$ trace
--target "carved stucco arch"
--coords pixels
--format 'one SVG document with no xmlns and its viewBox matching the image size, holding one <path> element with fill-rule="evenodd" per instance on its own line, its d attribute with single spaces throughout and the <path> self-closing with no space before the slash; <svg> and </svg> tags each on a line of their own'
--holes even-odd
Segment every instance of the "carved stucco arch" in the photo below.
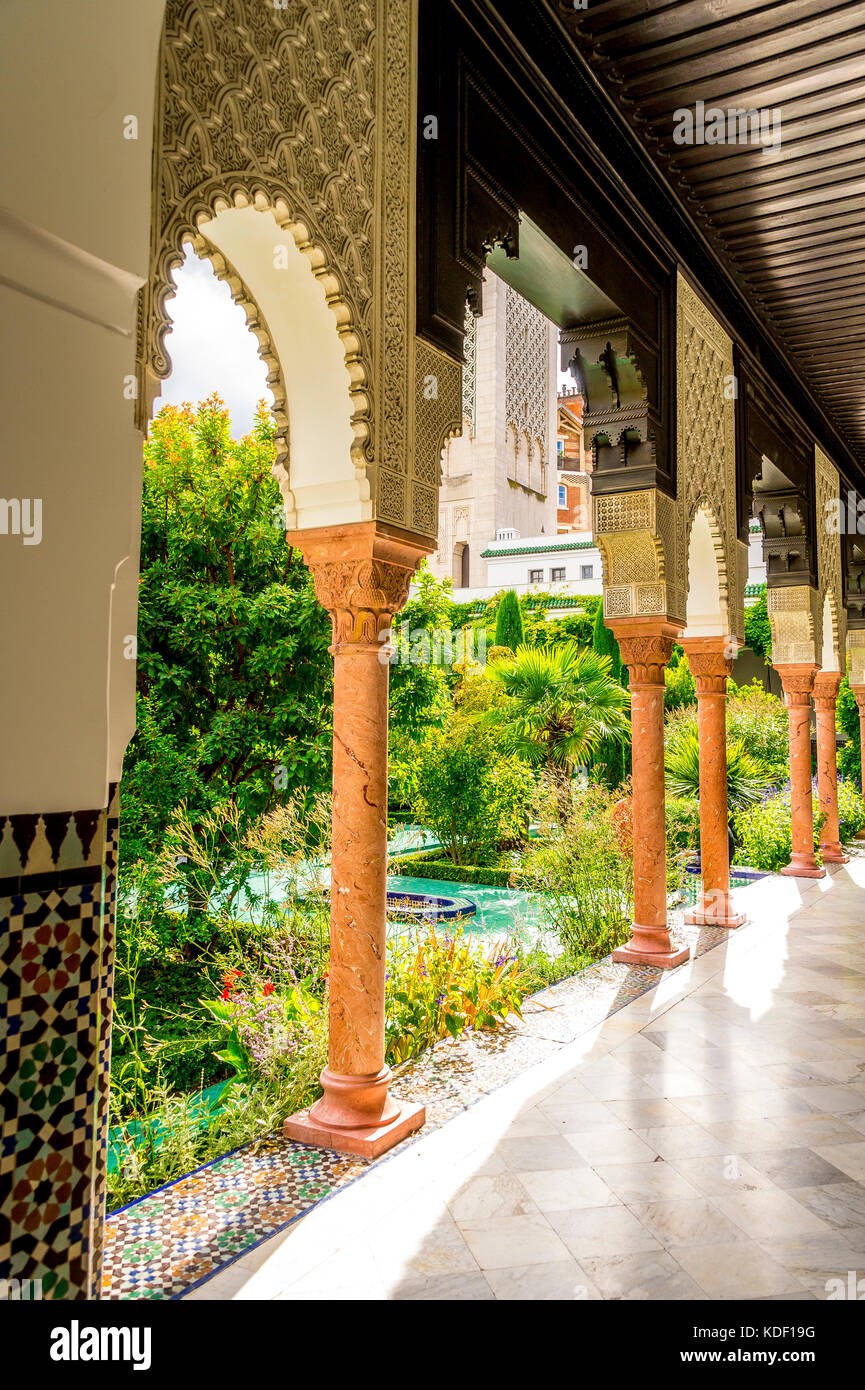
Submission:
<svg viewBox="0 0 865 1390">
<path fill-rule="evenodd" d="M 688 626 L 684 635 L 688 637 L 711 636 L 732 636 L 730 605 L 731 586 L 729 578 L 727 550 L 722 529 L 712 502 L 703 495 L 692 508 L 685 529 L 685 549 L 688 579 L 686 610 Z M 702 571 L 700 578 L 704 578 L 701 545 L 706 540 L 711 547 L 714 569 L 710 571 L 708 588 L 714 591 L 711 596 L 717 611 L 713 614 L 709 609 L 695 609 L 695 577 L 692 571 L 692 558 Z"/>
<path fill-rule="evenodd" d="M 351 468 L 376 517 L 430 537 L 436 537 L 442 446 L 461 429 L 460 364 L 416 336 L 413 225 L 417 0 L 285 0 L 280 8 L 263 0 L 168 0 L 161 52 L 154 153 L 154 205 L 150 282 L 141 299 L 139 325 L 140 425 L 170 365 L 163 345 L 168 322 L 165 306 L 174 289 L 170 271 L 181 257 L 184 241 L 201 235 L 200 219 L 243 204 L 268 212 L 292 237 L 322 284 L 343 346 L 351 403 Z M 274 323 L 267 329 L 259 304 L 253 329 L 269 338 L 264 360 L 281 357 Z M 249 280 L 244 265 L 235 257 L 234 276 Z M 286 436 L 281 426 L 280 455 L 284 462 Z M 284 379 L 273 394 L 286 399 Z"/>
<path fill-rule="evenodd" d="M 171 272 L 182 262 L 184 243 L 207 257 L 243 308 L 267 367 L 275 402 L 278 468 L 286 492 L 289 457 L 287 395 L 278 338 L 249 287 L 249 268 L 207 245 L 207 228 L 229 209 L 248 208 L 272 217 L 278 231 L 289 236 L 321 288 L 342 347 L 351 431 L 345 482 L 353 476 L 360 501 L 372 496 L 372 285 L 375 254 L 375 155 L 377 59 L 377 0 L 330 0 L 327 14 L 305 0 L 287 0 L 284 10 L 253 0 L 168 0 L 161 48 L 154 150 L 154 199 L 150 280 L 142 296 L 139 327 L 140 423 L 145 425 L 154 399 L 171 366 L 164 342 L 171 325 L 166 304 L 176 291 Z"/>
<path fill-rule="evenodd" d="M 824 453 L 816 446 L 815 451 L 815 500 L 817 520 L 817 575 L 819 590 L 822 632 L 816 658 L 826 669 L 839 670 L 844 674 L 846 667 L 846 614 L 841 605 L 842 585 L 842 536 L 829 528 L 827 521 L 829 511 L 840 495 L 840 479 L 838 471 Z M 830 618 L 830 632 L 826 631 L 826 618 Z M 827 667 L 826 662 L 831 659 L 832 665 Z"/>
</svg>

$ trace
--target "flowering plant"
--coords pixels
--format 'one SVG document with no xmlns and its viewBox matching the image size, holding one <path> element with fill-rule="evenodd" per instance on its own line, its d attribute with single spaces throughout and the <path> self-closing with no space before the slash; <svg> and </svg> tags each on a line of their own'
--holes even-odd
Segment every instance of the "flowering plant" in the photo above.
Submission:
<svg viewBox="0 0 865 1390">
<path fill-rule="evenodd" d="M 453 935 L 439 935 L 431 926 L 426 934 L 400 938 L 389 947 L 386 981 L 386 1042 L 388 1063 L 398 1064 L 446 1036 L 458 1037 L 466 1028 L 483 1029 L 498 1027 L 511 1013 L 520 1017 L 520 1001 L 527 991 L 529 978 L 521 966 L 516 952 L 506 943 L 497 944 L 486 954 L 466 941 L 459 926 Z"/>
<path fill-rule="evenodd" d="M 320 1003 L 302 982 L 281 982 L 278 987 L 271 979 L 260 980 L 252 976 L 247 980 L 240 969 L 230 968 L 222 976 L 223 989 L 219 999 L 202 1001 L 225 1034 L 225 1045 L 215 1056 L 234 1069 L 234 1082 L 247 1082 L 257 1075 L 272 1080 L 285 1073 L 303 1046 L 311 1017 L 320 1010 Z"/>
</svg>

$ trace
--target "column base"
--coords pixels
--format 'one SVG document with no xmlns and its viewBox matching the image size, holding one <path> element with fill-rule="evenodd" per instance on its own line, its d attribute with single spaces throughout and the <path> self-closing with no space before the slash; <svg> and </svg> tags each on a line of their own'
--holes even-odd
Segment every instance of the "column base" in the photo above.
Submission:
<svg viewBox="0 0 865 1390">
<path fill-rule="evenodd" d="M 675 950 L 667 939 L 668 950 L 651 950 L 639 942 L 640 933 L 645 937 L 645 930 L 635 927 L 633 930 L 637 939 L 613 951 L 612 960 L 616 963 L 631 965 L 649 965 L 664 969 L 672 969 L 684 963 L 690 956 L 690 948 L 686 946 Z"/>
<path fill-rule="evenodd" d="M 711 909 L 707 910 L 701 906 L 697 906 L 685 912 L 683 919 L 687 925 L 711 926 L 728 929 L 734 929 L 746 923 L 748 919 L 746 914 L 729 911 L 721 915 Z"/>
<path fill-rule="evenodd" d="M 311 1110 L 302 1111 L 284 1121 L 283 1134 L 286 1139 L 305 1145 L 325 1148 L 371 1160 L 378 1157 L 425 1124 L 426 1114 L 424 1104 L 407 1104 L 400 1106 L 395 1117 L 386 1124 L 373 1127 L 350 1129 L 331 1129 L 316 1121 Z"/>
<path fill-rule="evenodd" d="M 836 863 L 841 864 L 849 862 L 850 857 L 844 853 L 843 848 L 838 841 L 832 844 L 821 845 L 821 853 L 824 863 Z"/>
<path fill-rule="evenodd" d="M 794 857 L 788 865 L 781 868 L 780 873 L 786 876 L 820 879 L 826 876 L 826 870 L 816 864 L 816 860 L 812 857 L 804 857 L 800 858 Z"/>
</svg>

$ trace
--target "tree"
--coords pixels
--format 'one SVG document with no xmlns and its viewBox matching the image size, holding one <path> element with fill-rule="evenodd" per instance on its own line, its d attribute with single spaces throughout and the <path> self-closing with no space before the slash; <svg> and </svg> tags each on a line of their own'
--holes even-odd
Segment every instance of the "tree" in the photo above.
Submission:
<svg viewBox="0 0 865 1390">
<path fill-rule="evenodd" d="M 612 739 L 604 739 L 592 759 L 592 765 L 602 781 L 612 788 L 618 787 L 628 774 L 630 762 L 629 742 L 622 742 Z M 610 659 L 612 677 L 627 689 L 628 683 L 628 672 L 621 659 L 619 645 L 614 635 L 604 622 L 603 605 L 601 600 L 596 609 L 592 634 L 592 650 L 598 655 Z"/>
<path fill-rule="evenodd" d="M 500 684 L 511 699 L 485 718 L 488 724 L 496 724 L 507 746 L 534 765 L 543 766 L 558 788 L 561 809 L 564 813 L 574 766 L 589 761 L 605 739 L 620 743 L 628 738 L 630 725 L 625 712 L 629 703 L 628 693 L 612 675 L 612 660 L 570 642 L 555 646 L 537 647 L 519 646 L 513 659 L 488 663 L 487 675 Z"/>
<path fill-rule="evenodd" d="M 514 652 L 524 643 L 524 630 L 522 613 L 518 597 L 514 590 L 507 590 L 501 597 L 496 620 L 495 639 L 495 646 L 508 647 Z"/>
<path fill-rule="evenodd" d="M 771 663 L 771 629 L 768 615 L 767 594 L 764 590 L 756 603 L 745 609 L 744 630 L 746 645 L 758 655 L 762 655 L 767 665 Z"/>
<path fill-rule="evenodd" d="M 412 805 L 415 818 L 435 831 L 454 865 L 486 864 L 498 848 L 527 836 L 535 784 L 530 770 L 522 760 L 502 751 L 492 731 L 476 726 L 457 706 L 443 729 L 430 731 L 417 748 L 415 759 L 415 782 Z M 476 677 L 466 684 L 480 684 Z"/>
<path fill-rule="evenodd" d="M 862 782 L 860 718 L 858 704 L 849 683 L 849 679 L 845 676 L 841 683 L 837 704 L 837 725 L 847 736 L 847 741 L 839 751 L 838 766 L 843 776 L 854 779 L 861 786 Z"/>
<path fill-rule="evenodd" d="M 395 734 L 415 738 L 430 726 L 441 726 L 449 701 L 446 646 L 454 635 L 451 627 L 453 610 L 452 581 L 436 579 L 424 561 L 413 584 L 414 592 L 405 606 L 394 618 L 393 630 L 395 651 L 390 670 L 390 727 Z M 461 654 L 449 653 L 455 661 Z"/>
<path fill-rule="evenodd" d="M 233 797 L 248 823 L 297 791 L 324 790 L 329 779 L 332 667 L 328 653 L 330 620 L 315 598 L 310 576 L 286 537 L 280 492 L 271 470 L 275 455 L 274 428 L 262 402 L 252 434 L 238 442 L 231 440 L 229 414 L 215 394 L 196 409 L 166 405 L 154 421 L 144 454 L 137 692 L 138 728 L 126 754 L 121 807 L 124 858 L 152 858 L 161 850 L 173 811 L 183 804 L 194 826 L 214 807 Z"/>
</svg>

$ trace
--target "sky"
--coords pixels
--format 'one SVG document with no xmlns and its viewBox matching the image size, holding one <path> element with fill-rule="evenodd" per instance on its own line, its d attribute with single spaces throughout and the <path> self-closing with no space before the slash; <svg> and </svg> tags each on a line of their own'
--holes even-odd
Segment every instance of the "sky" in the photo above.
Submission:
<svg viewBox="0 0 865 1390">
<path fill-rule="evenodd" d="M 257 401 L 263 398 L 271 406 L 273 398 L 266 384 L 267 370 L 258 353 L 258 342 L 248 328 L 243 310 L 233 302 L 228 286 L 217 279 L 210 264 L 186 247 L 186 259 L 174 274 L 178 294 L 166 305 L 173 325 L 165 344 L 172 362 L 172 372 L 165 382 L 157 405 L 191 402 L 194 406 L 215 390 L 224 400 L 230 412 L 234 436 L 238 438 L 251 430 Z"/>
</svg>

